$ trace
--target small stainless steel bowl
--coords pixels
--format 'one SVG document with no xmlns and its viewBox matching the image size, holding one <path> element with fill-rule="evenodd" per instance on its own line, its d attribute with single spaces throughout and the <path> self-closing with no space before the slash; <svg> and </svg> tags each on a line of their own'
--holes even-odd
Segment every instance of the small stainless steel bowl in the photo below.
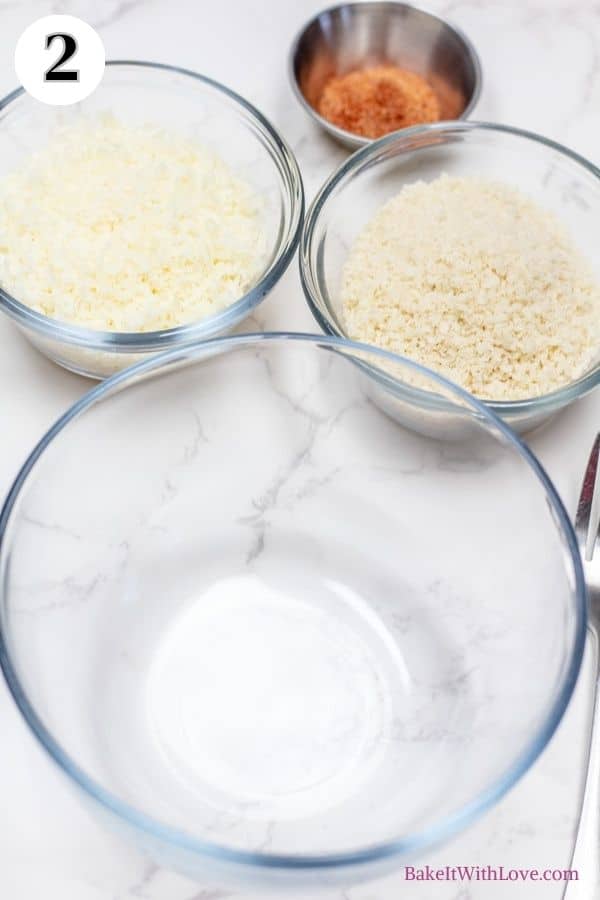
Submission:
<svg viewBox="0 0 600 900">
<path fill-rule="evenodd" d="M 471 113 L 479 97 L 482 79 L 481 66 L 477 53 L 468 38 L 455 27 L 438 17 L 408 4 L 399 2 L 367 2 L 361 1 L 333 6 L 317 14 L 299 33 L 293 43 L 289 58 L 289 75 L 293 91 L 302 105 L 312 118 L 335 138 L 352 149 L 371 143 L 372 139 L 360 136 L 335 126 L 318 113 L 317 105 L 325 84 L 332 76 L 383 63 L 396 64 L 423 76 L 434 87 L 442 105 L 442 119 L 464 119 Z"/>
</svg>

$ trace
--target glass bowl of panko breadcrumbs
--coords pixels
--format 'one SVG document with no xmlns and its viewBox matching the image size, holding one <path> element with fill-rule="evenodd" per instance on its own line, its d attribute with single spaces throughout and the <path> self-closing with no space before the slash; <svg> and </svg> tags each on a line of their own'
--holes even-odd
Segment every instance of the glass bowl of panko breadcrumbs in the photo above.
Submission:
<svg viewBox="0 0 600 900">
<path fill-rule="evenodd" d="M 382 138 L 354 154 L 322 187 L 307 215 L 300 247 L 301 278 L 308 304 L 323 331 L 386 349 L 429 367 L 483 401 L 518 432 L 529 431 L 595 387 L 600 380 L 600 262 L 595 244 L 600 228 L 600 169 L 563 146 L 531 133 L 499 125 L 453 122 L 416 127 Z M 374 398 L 402 423 L 442 438 L 461 433 L 461 426 L 443 398 L 395 376 L 391 366 L 384 370 L 372 370 Z"/>
<path fill-rule="evenodd" d="M 303 189 L 299 169 L 290 148 L 260 112 L 231 90 L 196 73 L 156 63 L 109 61 L 101 84 L 90 97 L 73 107 L 44 107 L 19 88 L 0 103 L 0 307 L 39 350 L 64 367 L 100 379 L 165 348 L 183 346 L 228 332 L 249 315 L 276 284 L 296 251 L 303 214 Z"/>
</svg>

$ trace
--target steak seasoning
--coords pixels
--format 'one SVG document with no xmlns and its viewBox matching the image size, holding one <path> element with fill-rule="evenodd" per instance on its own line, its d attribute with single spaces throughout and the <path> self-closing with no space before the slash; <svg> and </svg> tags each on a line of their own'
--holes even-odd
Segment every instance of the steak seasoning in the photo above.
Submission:
<svg viewBox="0 0 600 900">
<path fill-rule="evenodd" d="M 433 122 L 441 120 L 441 105 L 437 94 L 428 82 L 421 76 L 393 65 L 381 65 L 376 67 L 353 71 L 343 75 L 332 77 L 326 84 L 318 103 L 318 112 L 331 123 L 342 129 L 367 138 L 376 138 L 396 130 L 414 125 Z"/>
</svg>

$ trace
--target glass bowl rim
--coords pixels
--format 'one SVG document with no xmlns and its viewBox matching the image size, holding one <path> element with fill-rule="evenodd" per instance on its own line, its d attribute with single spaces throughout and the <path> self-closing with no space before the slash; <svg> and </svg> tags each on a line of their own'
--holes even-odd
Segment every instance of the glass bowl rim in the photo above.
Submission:
<svg viewBox="0 0 600 900">
<path fill-rule="evenodd" d="M 600 168 L 581 155 L 562 144 L 539 134 L 516 127 L 489 122 L 452 120 L 407 128 L 383 137 L 359 149 L 333 171 L 318 191 L 306 213 L 300 241 L 299 256 L 300 279 L 307 304 L 316 322 L 326 335 L 336 336 L 350 340 L 338 326 L 333 317 L 323 311 L 324 304 L 319 286 L 319 279 L 310 263 L 312 245 L 321 214 L 332 193 L 343 180 L 353 175 L 364 163 L 368 165 L 377 163 L 379 154 L 391 145 L 404 143 L 415 137 L 456 132 L 462 133 L 479 132 L 514 136 L 549 149 L 566 157 L 600 181 Z M 580 398 L 600 384 L 600 360 L 591 369 L 567 385 L 539 396 L 512 401 L 484 400 L 485 404 L 500 416 L 548 412 Z M 431 395 L 415 388 L 406 390 L 415 398 L 426 399 L 431 405 Z M 411 150 L 416 153 L 423 147 Z M 399 156 L 404 150 L 401 146 Z"/>
<path fill-rule="evenodd" d="M 394 858 L 402 859 L 407 853 L 425 850 L 451 837 L 494 805 L 529 769 L 544 749 L 555 732 L 572 697 L 582 663 L 587 625 L 587 595 L 582 564 L 574 529 L 560 496 L 541 463 L 520 437 L 491 410 L 463 389 L 412 360 L 369 345 L 331 336 L 289 332 L 261 332 L 215 338 L 185 347 L 175 347 L 128 367 L 90 389 L 56 420 L 35 446 L 16 475 L 0 512 L 0 603 L 4 604 L 6 593 L 6 541 L 22 489 L 40 457 L 52 442 L 71 422 L 103 400 L 156 371 L 156 375 L 169 372 L 168 366 L 191 358 L 191 364 L 199 364 L 207 351 L 223 352 L 246 346 L 293 342 L 358 356 L 365 353 L 401 365 L 435 382 L 473 410 L 489 431 L 500 435 L 530 468 L 544 490 L 549 507 L 567 550 L 564 566 L 571 568 L 574 623 L 573 645 L 557 691 L 544 720 L 507 767 L 476 797 L 439 821 L 411 834 L 364 848 L 340 853 L 296 855 L 239 850 L 195 838 L 140 811 L 100 785 L 81 768 L 46 727 L 26 694 L 11 658 L 3 618 L 0 613 L 0 665 L 14 702 L 37 741 L 65 775 L 105 810 L 148 837 L 183 851 L 229 863 L 262 869 L 317 870 L 337 870 Z"/>
<path fill-rule="evenodd" d="M 233 327 L 241 317 L 249 313 L 277 283 L 288 267 L 299 243 L 305 208 L 304 187 L 299 165 L 290 146 L 271 122 L 256 107 L 235 91 L 216 80 L 191 70 L 170 64 L 142 60 L 115 59 L 106 61 L 106 67 L 118 67 L 149 70 L 186 76 L 221 94 L 248 115 L 262 135 L 266 137 L 276 159 L 282 180 L 288 185 L 291 201 L 288 205 L 290 222 L 284 233 L 277 237 L 275 258 L 260 280 L 240 298 L 220 312 L 198 321 L 158 331 L 136 332 L 105 331 L 86 328 L 47 316 L 32 309 L 0 287 L 0 308 L 21 326 L 30 328 L 44 337 L 92 350 L 121 352 L 155 350 L 197 341 Z M 20 87 L 0 99 L 0 115 L 27 92 Z"/>
</svg>

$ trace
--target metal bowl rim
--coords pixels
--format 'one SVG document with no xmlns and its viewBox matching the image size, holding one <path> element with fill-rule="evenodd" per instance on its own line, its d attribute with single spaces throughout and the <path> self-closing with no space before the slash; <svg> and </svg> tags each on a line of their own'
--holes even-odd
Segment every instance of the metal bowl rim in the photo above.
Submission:
<svg viewBox="0 0 600 900">
<path fill-rule="evenodd" d="M 351 7 L 387 6 L 397 8 L 406 8 L 430 17 L 441 23 L 457 36 L 464 45 L 473 66 L 475 81 L 470 100 L 456 121 L 464 120 L 471 114 L 480 98 L 483 80 L 483 71 L 480 57 L 473 43 L 461 28 L 442 16 L 422 6 L 397 0 L 354 0 L 354 2 L 333 4 L 318 11 L 297 31 L 288 54 L 287 68 L 290 85 L 295 96 L 305 110 L 318 124 L 341 142 L 356 148 L 371 145 L 376 139 L 367 138 L 343 129 L 328 121 L 310 104 L 301 91 L 295 73 L 295 61 L 300 43 L 306 32 L 322 15 L 330 14 L 339 9 Z"/>
</svg>

